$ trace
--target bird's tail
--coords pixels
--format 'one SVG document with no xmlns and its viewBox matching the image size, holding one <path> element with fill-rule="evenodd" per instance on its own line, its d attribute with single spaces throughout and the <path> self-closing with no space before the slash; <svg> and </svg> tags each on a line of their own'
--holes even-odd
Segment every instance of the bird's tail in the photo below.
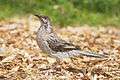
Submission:
<svg viewBox="0 0 120 80">
<path fill-rule="evenodd" d="M 65 52 L 58 52 L 55 54 L 52 55 L 61 59 L 64 58 L 75 57 L 84 56 L 98 58 L 107 58 L 109 56 L 102 54 L 98 54 L 94 52 L 85 51 L 75 50 L 71 50 L 73 51 Z"/>
<path fill-rule="evenodd" d="M 102 58 L 107 58 L 108 56 L 104 54 L 98 54 L 94 52 L 84 51 L 79 51 L 79 54 L 85 56 L 89 57 Z"/>
</svg>

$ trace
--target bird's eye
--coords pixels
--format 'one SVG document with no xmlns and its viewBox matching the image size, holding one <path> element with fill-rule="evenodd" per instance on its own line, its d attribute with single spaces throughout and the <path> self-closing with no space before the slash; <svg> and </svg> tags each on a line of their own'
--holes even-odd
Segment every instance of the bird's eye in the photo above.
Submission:
<svg viewBox="0 0 120 80">
<path fill-rule="evenodd" d="M 44 23 L 47 23 L 47 19 L 43 19 Z"/>
</svg>

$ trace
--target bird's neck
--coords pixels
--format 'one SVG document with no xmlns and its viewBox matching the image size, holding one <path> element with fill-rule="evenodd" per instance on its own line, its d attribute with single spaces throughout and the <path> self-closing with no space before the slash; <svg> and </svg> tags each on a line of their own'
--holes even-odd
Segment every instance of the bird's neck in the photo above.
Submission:
<svg viewBox="0 0 120 80">
<path fill-rule="evenodd" d="M 46 25 L 48 26 L 44 25 L 47 26 L 45 28 L 48 33 L 51 33 L 53 30 L 51 24 Z"/>
<path fill-rule="evenodd" d="M 48 24 L 41 24 L 40 29 L 39 27 L 39 32 L 44 35 L 45 34 L 49 34 L 53 32 L 52 26 Z"/>
</svg>

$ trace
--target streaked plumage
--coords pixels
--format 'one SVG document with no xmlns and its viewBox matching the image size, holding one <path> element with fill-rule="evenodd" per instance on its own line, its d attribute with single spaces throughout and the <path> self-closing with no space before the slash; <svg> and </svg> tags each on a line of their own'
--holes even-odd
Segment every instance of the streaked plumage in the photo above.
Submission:
<svg viewBox="0 0 120 80">
<path fill-rule="evenodd" d="M 38 17 L 41 23 L 41 25 L 37 33 L 37 38 L 36 38 L 38 45 L 42 51 L 50 55 L 51 56 L 56 57 L 60 59 L 71 57 L 74 57 L 85 56 L 99 58 L 105 58 L 106 56 L 102 54 L 97 54 L 90 52 L 85 51 L 81 51 L 78 46 L 75 46 L 74 44 L 66 42 L 67 41 L 63 40 L 56 35 L 56 33 L 54 33 L 52 27 L 51 22 L 49 18 L 50 17 L 44 16 L 34 15 Z"/>
</svg>

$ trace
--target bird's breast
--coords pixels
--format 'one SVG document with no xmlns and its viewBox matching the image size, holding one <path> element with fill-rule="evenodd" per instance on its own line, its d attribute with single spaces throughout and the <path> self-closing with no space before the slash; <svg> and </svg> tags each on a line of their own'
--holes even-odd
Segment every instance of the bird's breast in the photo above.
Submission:
<svg viewBox="0 0 120 80">
<path fill-rule="evenodd" d="M 51 51 L 47 43 L 45 36 L 37 35 L 37 36 L 36 40 L 39 47 L 42 51 L 46 53 L 50 53 Z"/>
</svg>

